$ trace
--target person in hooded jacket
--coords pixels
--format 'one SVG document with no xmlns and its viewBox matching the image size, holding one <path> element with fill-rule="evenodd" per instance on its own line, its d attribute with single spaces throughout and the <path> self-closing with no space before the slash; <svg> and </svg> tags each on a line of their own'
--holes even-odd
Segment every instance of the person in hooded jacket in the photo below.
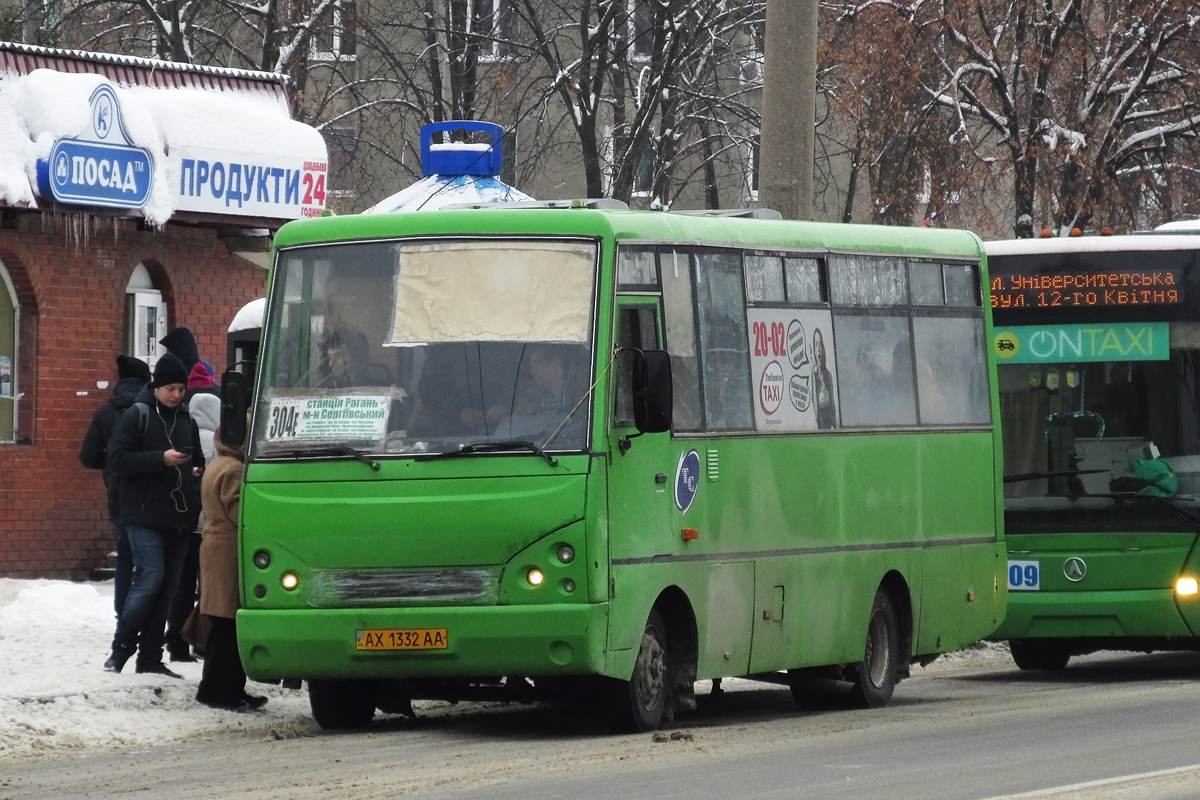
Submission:
<svg viewBox="0 0 1200 800">
<path fill-rule="evenodd" d="M 221 442 L 218 428 L 215 438 L 216 457 L 206 472 L 202 484 L 202 493 L 205 522 L 200 553 L 202 586 L 199 607 L 200 612 L 211 619 L 212 625 L 206 646 L 202 677 L 196 695 L 196 701 L 211 707 L 240 711 L 257 709 L 267 702 L 267 697 L 248 695 L 245 690 L 247 678 L 238 653 L 235 616 L 239 606 L 237 533 L 244 454 L 242 448 L 232 448 Z"/>
<path fill-rule="evenodd" d="M 114 530 L 117 558 L 114 579 L 114 611 L 118 617 L 122 611 L 132 578 L 133 560 L 125 529 L 120 519 L 117 480 L 109 476 L 107 469 L 108 444 L 115 424 L 123 412 L 134 403 L 136 397 L 151 378 L 149 366 L 142 360 L 121 354 L 116 357 L 118 380 L 109 399 L 95 410 L 81 446 L 79 457 L 83 466 L 89 469 L 104 470 L 103 477 L 106 488 L 108 514 Z"/>
<path fill-rule="evenodd" d="M 171 662 L 192 662 L 196 660 L 181 633 L 185 622 L 195 605 L 199 570 L 199 553 L 201 532 L 204 522 L 204 514 L 202 509 L 196 532 L 189 537 L 189 546 L 181 568 L 179 583 L 172 601 L 167 620 L 166 647 Z M 214 441 L 214 431 L 220 418 L 220 401 L 213 391 L 212 375 L 207 371 L 202 362 L 197 362 L 189 373 L 184 401 L 187 405 L 192 418 L 198 427 L 205 463 L 210 464 L 215 456 Z M 204 652 L 198 648 L 197 653 Z"/>
<path fill-rule="evenodd" d="M 195 365 L 201 361 L 196 341 L 192 332 L 187 327 L 177 327 L 164 336 L 159 342 L 167 351 L 178 358 L 184 364 L 185 374 L 190 374 Z"/>
<path fill-rule="evenodd" d="M 164 631 L 171 600 L 178 584 L 180 569 L 201 510 L 197 474 L 205 466 L 198 429 L 183 401 L 188 373 L 178 358 L 168 352 L 156 362 L 151 382 L 140 392 L 133 405 L 116 423 L 108 446 L 109 473 L 118 479 L 119 515 L 126 528 L 133 557 L 133 578 L 114 636 L 111 653 L 103 668 L 118 673 L 137 651 L 136 671 L 181 678 L 162 663 Z"/>
</svg>

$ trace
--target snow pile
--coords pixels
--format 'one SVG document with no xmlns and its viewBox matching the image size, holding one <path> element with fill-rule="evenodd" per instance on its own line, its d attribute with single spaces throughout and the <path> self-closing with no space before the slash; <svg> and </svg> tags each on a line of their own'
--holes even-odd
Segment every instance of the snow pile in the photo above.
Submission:
<svg viewBox="0 0 1200 800">
<path fill-rule="evenodd" d="M 259 712 L 239 714 L 206 708 L 193 700 L 203 664 L 198 663 L 169 664 L 184 680 L 135 673 L 132 661 L 122 674 L 105 673 L 101 667 L 109 651 L 114 625 L 111 583 L 78 584 L 62 581 L 0 579 L 0 725 L 0 764 L 13 759 L 60 758 L 67 752 L 127 751 L 156 745 L 190 743 L 234 736 L 287 738 L 310 735 L 318 729 L 310 714 L 306 693 L 250 682 L 248 691 L 269 696 L 271 701 Z"/>
</svg>

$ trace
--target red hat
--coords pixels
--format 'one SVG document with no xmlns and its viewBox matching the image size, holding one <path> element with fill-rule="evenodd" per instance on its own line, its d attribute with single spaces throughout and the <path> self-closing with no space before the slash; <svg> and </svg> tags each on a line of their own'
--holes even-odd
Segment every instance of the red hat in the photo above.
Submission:
<svg viewBox="0 0 1200 800">
<path fill-rule="evenodd" d="M 187 386 L 188 390 L 211 388 L 213 384 L 213 378 L 201 364 L 197 363 L 192 369 L 187 378 Z"/>
</svg>

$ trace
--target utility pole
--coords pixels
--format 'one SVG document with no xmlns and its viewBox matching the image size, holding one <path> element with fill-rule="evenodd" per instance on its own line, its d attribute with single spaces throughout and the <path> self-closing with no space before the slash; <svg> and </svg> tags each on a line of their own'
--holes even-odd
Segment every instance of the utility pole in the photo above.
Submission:
<svg viewBox="0 0 1200 800">
<path fill-rule="evenodd" d="M 776 209 L 786 219 L 812 219 L 812 192 L 815 150 L 815 128 L 818 0 L 768 0 L 765 26 L 765 58 L 761 113 L 759 195 L 760 206 Z"/>
</svg>

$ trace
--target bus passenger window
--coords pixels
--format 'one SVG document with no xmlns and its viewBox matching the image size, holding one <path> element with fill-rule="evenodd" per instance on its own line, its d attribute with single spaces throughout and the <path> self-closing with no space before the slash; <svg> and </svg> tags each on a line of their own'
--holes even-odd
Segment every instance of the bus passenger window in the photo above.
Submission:
<svg viewBox="0 0 1200 800">
<path fill-rule="evenodd" d="M 901 317 L 835 315 L 834 329 L 843 424 L 847 427 L 898 426 L 916 424 L 916 398 L 909 319 Z"/>
</svg>

